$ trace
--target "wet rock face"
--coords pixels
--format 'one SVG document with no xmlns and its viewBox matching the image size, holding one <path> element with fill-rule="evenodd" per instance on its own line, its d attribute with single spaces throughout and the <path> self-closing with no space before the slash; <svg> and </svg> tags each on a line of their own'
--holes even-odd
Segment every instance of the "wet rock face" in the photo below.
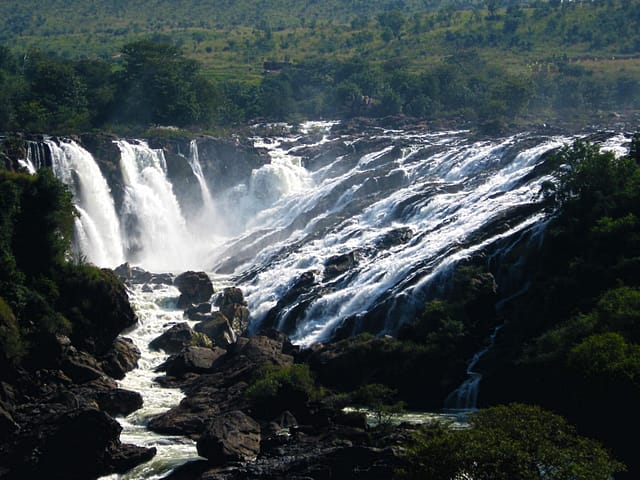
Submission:
<svg viewBox="0 0 640 480">
<path fill-rule="evenodd" d="M 219 465 L 232 461 L 247 461 L 254 460 L 260 451 L 260 425 L 250 417 L 241 411 L 235 410 L 220 415 L 214 418 L 204 431 L 197 443 L 198 454 L 208 459 L 210 464 Z"/>
<path fill-rule="evenodd" d="M 178 308 L 184 308 L 188 307 L 192 304 L 197 304 L 208 301 L 214 292 L 213 286 L 208 276 L 205 272 L 201 272 L 187 271 L 177 276 L 174 281 L 174 285 L 179 289 L 181 295 L 178 301 Z"/>
</svg>

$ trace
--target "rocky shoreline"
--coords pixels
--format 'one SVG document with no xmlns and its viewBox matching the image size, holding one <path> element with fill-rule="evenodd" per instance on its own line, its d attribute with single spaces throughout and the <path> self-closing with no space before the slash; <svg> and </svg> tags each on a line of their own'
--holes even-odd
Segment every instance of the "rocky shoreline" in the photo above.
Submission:
<svg viewBox="0 0 640 480">
<path fill-rule="evenodd" d="M 155 449 L 123 444 L 119 439 L 122 428 L 113 416 L 126 415 L 141 407 L 142 399 L 139 393 L 118 388 L 116 380 L 123 378 L 126 372 L 136 368 L 140 353 L 133 343 L 125 337 L 112 338 L 118 333 L 111 330 L 115 326 L 103 326 L 104 331 L 91 340 L 90 344 L 111 344 L 103 350 L 79 347 L 83 341 L 60 335 L 55 336 L 55 344 L 48 347 L 46 368 L 29 368 L 28 362 L 11 372 L 4 372 L 0 387 L 0 479 L 50 478 L 85 479 L 112 473 L 122 473 L 141 463 L 150 460 L 155 454 Z M 129 315 L 120 315 L 125 327 L 133 325 L 137 319 L 129 307 Z M 121 288 L 113 294 L 119 297 L 119 304 L 128 306 L 125 289 Z"/>
</svg>

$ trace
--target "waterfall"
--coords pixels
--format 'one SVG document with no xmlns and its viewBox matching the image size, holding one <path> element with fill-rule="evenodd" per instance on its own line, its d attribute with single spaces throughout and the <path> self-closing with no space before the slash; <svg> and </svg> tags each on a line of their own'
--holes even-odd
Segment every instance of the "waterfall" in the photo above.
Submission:
<svg viewBox="0 0 640 480">
<path fill-rule="evenodd" d="M 202 169 L 199 159 L 198 147 L 196 139 L 192 139 L 190 143 L 190 147 L 188 159 L 189 164 L 198 182 L 200 189 L 203 202 L 202 211 L 207 216 L 212 214 L 214 210 L 213 199 L 205 178 Z"/>
<path fill-rule="evenodd" d="M 179 270 L 190 267 L 194 262 L 192 240 L 171 184 L 166 175 L 166 163 L 162 150 L 153 150 L 143 141 L 132 143 L 122 140 L 115 142 L 121 151 L 120 166 L 124 184 L 124 195 L 121 216 L 125 228 L 124 243 L 127 259 L 133 263 L 140 264 L 152 271 Z"/>
<path fill-rule="evenodd" d="M 124 262 L 124 256 L 120 231 L 120 226 L 109 187 L 92 155 L 74 142 L 69 140 L 60 140 L 59 144 L 49 139 L 44 141 L 48 147 L 51 154 L 52 168 L 55 176 L 68 186 L 72 192 L 79 216 L 75 223 L 76 237 L 76 246 L 87 259 L 97 265 L 114 267 Z"/>
<path fill-rule="evenodd" d="M 475 368 L 480 360 L 494 345 L 497 336 L 503 325 L 499 325 L 493 331 L 489 338 L 488 344 L 482 349 L 474 354 L 470 362 L 467 367 L 466 373 L 468 377 L 459 387 L 446 397 L 444 404 L 447 411 L 456 412 L 468 412 L 476 410 L 480 383 L 482 379 L 482 374 L 476 371 Z"/>
</svg>

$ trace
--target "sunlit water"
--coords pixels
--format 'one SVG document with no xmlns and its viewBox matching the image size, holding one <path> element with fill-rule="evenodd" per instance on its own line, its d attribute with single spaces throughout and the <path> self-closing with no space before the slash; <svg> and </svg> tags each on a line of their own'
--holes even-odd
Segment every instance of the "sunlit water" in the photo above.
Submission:
<svg viewBox="0 0 640 480">
<path fill-rule="evenodd" d="M 150 417 L 164 412 L 179 403 L 184 396 L 179 390 L 160 387 L 154 380 L 158 374 L 153 371 L 168 357 L 162 352 L 150 350 L 148 346 L 150 342 L 164 332 L 172 325 L 183 321 L 183 312 L 174 307 L 179 294 L 178 290 L 171 286 L 156 286 L 153 291 L 143 291 L 143 285 L 137 285 L 130 292 L 130 300 L 138 317 L 138 323 L 134 329 L 125 333 L 125 336 L 132 339 L 141 352 L 139 367 L 126 375 L 118 385 L 122 388 L 139 392 L 145 401 L 143 407 L 124 418 L 117 418 L 123 428 L 121 442 L 148 447 L 155 447 L 158 453 L 151 461 L 137 467 L 125 474 L 105 477 L 106 479 L 139 480 L 150 480 L 162 478 L 174 468 L 190 460 L 199 458 L 196 451 L 195 442 L 185 437 L 155 434 L 145 427 Z"/>
</svg>

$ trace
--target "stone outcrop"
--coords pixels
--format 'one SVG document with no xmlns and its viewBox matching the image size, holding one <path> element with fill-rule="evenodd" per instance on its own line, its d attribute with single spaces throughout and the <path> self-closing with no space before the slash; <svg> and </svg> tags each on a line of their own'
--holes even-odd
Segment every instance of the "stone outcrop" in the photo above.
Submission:
<svg viewBox="0 0 640 480">
<path fill-rule="evenodd" d="M 182 377 L 188 373 L 206 373 L 210 371 L 216 361 L 227 353 L 224 349 L 217 347 L 210 348 L 204 347 L 191 346 L 184 349 L 179 353 L 170 357 L 160 368 L 166 371 L 167 375 L 177 377 Z"/>
<path fill-rule="evenodd" d="M 191 345 L 194 340 L 195 333 L 187 322 L 182 322 L 173 326 L 161 335 L 150 342 L 149 347 L 155 350 L 162 350 L 170 354 L 177 354 L 185 347 Z"/>
<path fill-rule="evenodd" d="M 178 300 L 178 308 L 187 308 L 193 304 L 197 304 L 208 301 L 214 292 L 213 286 L 208 276 L 205 272 L 201 272 L 187 271 L 177 276 L 174 281 L 174 285 L 178 288 L 181 294 Z"/>
<path fill-rule="evenodd" d="M 214 312 L 202 321 L 195 325 L 195 331 L 206 335 L 213 343 L 215 345 L 226 348 L 232 345 L 236 341 L 236 336 L 226 316 L 219 312 Z"/>
<path fill-rule="evenodd" d="M 235 287 L 228 287 L 223 290 L 220 296 L 216 299 L 215 304 L 223 315 L 228 319 L 231 327 L 236 334 L 243 335 L 248 326 L 249 316 L 249 311 L 246 307 L 247 303 L 241 290 Z"/>
<path fill-rule="evenodd" d="M 260 450 L 260 425 L 253 419 L 241 411 L 234 410 L 215 417 L 204 430 L 197 443 L 198 454 L 208 459 L 209 463 L 215 465 L 222 465 L 227 462 L 255 460 Z"/>
</svg>

